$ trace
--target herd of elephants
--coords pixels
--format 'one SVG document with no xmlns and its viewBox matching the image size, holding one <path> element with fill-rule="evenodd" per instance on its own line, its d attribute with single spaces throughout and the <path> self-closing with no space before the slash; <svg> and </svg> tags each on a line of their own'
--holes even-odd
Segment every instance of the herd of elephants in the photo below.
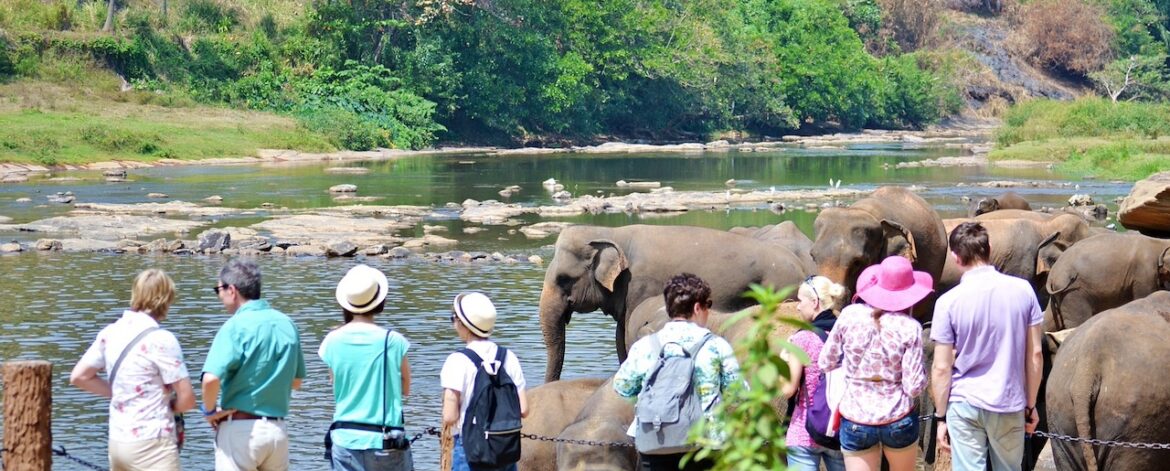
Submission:
<svg viewBox="0 0 1170 471">
<path fill-rule="evenodd" d="M 634 415 L 631 403 L 617 396 L 605 378 L 562 379 L 567 325 L 574 313 L 604 312 L 616 321 L 615 344 L 620 361 L 638 338 L 654 331 L 667 321 L 661 297 L 663 285 L 673 274 L 694 272 L 711 284 L 714 307 L 709 327 L 733 342 L 745 334 L 748 320 L 733 325 L 722 322 L 735 312 L 752 306 L 742 294 L 752 285 L 795 286 L 813 273 L 826 276 L 848 288 L 840 303 L 847 303 L 861 271 L 893 254 L 903 255 L 935 278 L 935 293 L 912 311 L 924 325 L 927 367 L 934 355 L 928 331 L 935 297 L 957 284 L 961 275 L 948 255 L 947 236 L 951 228 L 971 219 L 943 219 L 922 197 L 902 187 L 883 187 L 850 206 L 826 208 L 817 215 L 812 240 L 790 222 L 758 228 L 737 228 L 727 231 L 695 227 L 639 225 L 619 227 L 569 226 L 559 235 L 543 284 L 538 310 L 547 355 L 546 383 L 528 392 L 533 412 L 524 423 L 525 432 L 563 441 L 525 441 L 520 469 L 636 469 L 637 457 L 625 432 Z M 1170 353 L 1170 240 L 1090 226 L 1081 214 L 1033 212 L 1023 199 L 1011 192 L 980 203 L 976 217 L 989 231 L 992 263 L 1002 272 L 1031 281 L 1045 313 L 1045 380 L 1039 396 L 1040 430 L 1072 436 L 1134 442 L 1170 443 L 1170 376 L 1157 363 Z M 1049 445 L 1059 470 L 1107 469 L 1122 470 L 1170 468 L 1170 451 L 1140 448 L 1099 446 L 1056 440 Z M 933 407 L 924 393 L 918 414 L 931 414 Z M 1032 435 L 1031 450 L 1042 450 L 1046 439 Z M 593 374 L 617 371 L 599 364 Z"/>
</svg>

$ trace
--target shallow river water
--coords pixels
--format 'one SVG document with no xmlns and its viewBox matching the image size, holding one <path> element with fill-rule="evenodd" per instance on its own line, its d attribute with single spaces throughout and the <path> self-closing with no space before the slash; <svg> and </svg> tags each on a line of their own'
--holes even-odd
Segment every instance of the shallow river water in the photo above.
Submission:
<svg viewBox="0 0 1170 471">
<path fill-rule="evenodd" d="M 70 172 L 55 176 L 81 179 L 0 186 L 0 214 L 21 223 L 68 212 L 68 205 L 46 205 L 44 195 L 72 190 L 79 202 L 144 203 L 148 192 L 162 192 L 172 200 L 195 201 L 220 194 L 228 207 L 255 208 L 266 202 L 292 209 L 334 205 L 325 189 L 339 183 L 356 183 L 359 195 L 382 197 L 376 204 L 413 204 L 435 208 L 426 223 L 446 225 L 462 251 L 480 250 L 539 255 L 549 261 L 553 239 L 529 240 L 505 226 L 489 226 L 487 231 L 467 236 L 455 210 L 444 209 L 445 203 L 500 198 L 495 192 L 512 183 L 524 188 L 512 201 L 527 204 L 552 204 L 539 182 L 551 177 L 561 181 L 572 194 L 620 194 L 616 180 L 654 180 L 678 190 L 723 191 L 726 179 L 736 179 L 738 188 L 823 188 L 831 178 L 843 180 L 842 187 L 871 188 L 886 184 L 923 186 L 921 193 L 945 218 L 966 215 L 961 196 L 995 195 L 1005 190 L 972 185 L 991 180 L 1040 181 L 1040 186 L 1014 189 L 1036 205 L 1059 206 L 1073 193 L 1087 193 L 1116 210 L 1115 198 L 1129 192 L 1129 183 L 1073 179 L 1038 168 L 973 167 L 893 169 L 895 163 L 958 154 L 954 149 L 905 149 L 897 145 L 860 145 L 841 150 L 787 149 L 757 153 L 575 155 L 489 157 L 480 155 L 414 157 L 385 161 L 343 164 L 371 168 L 366 175 L 333 175 L 322 172 L 328 164 L 285 166 L 181 167 L 131 170 L 129 183 L 104 183 L 97 172 Z M 544 352 L 536 317 L 544 267 L 530 264 L 446 265 L 415 260 L 286 258 L 261 256 L 265 297 L 295 320 L 301 332 L 308 371 L 303 390 L 293 394 L 289 421 L 293 470 L 328 469 L 321 457 L 323 435 L 332 416 L 332 399 L 325 366 L 316 355 L 320 339 L 341 321 L 332 295 L 336 282 L 351 265 L 364 262 L 384 270 L 392 281 L 386 312 L 377 320 L 402 332 L 413 343 L 409 355 L 415 377 L 405 411 L 410 435 L 439 422 L 438 371 L 447 354 L 460 347 L 447 320 L 449 300 L 461 290 L 476 289 L 490 294 L 500 311 L 496 340 L 518 352 L 530 388 L 543 381 Z M 114 321 L 128 304 L 131 279 L 139 270 L 158 266 L 173 275 L 180 295 L 164 325 L 179 337 L 192 376 L 197 378 L 213 335 L 227 317 L 211 289 L 225 257 L 28 253 L 0 257 L 0 360 L 43 359 L 53 362 L 53 443 L 65 446 L 72 455 L 106 466 L 106 401 L 67 385 L 70 369 L 102 327 Z M 614 226 L 635 223 L 699 225 L 724 229 L 739 225 L 764 225 L 791 219 L 809 233 L 816 214 L 799 210 L 776 215 L 764 206 L 650 218 L 621 214 L 552 219 Z M 575 315 L 569 328 L 565 377 L 606 376 L 617 369 L 612 322 L 600 314 Z M 182 454 L 183 469 L 212 469 L 211 430 L 194 414 L 188 414 L 188 445 Z M 438 439 L 426 435 L 415 444 L 416 469 L 437 469 Z M 214 226 L 244 226 L 265 218 L 262 211 L 215 221 Z M 4 232 L 0 240 L 32 241 L 44 235 Z M 77 469 L 69 461 L 56 457 L 54 469 Z"/>
</svg>

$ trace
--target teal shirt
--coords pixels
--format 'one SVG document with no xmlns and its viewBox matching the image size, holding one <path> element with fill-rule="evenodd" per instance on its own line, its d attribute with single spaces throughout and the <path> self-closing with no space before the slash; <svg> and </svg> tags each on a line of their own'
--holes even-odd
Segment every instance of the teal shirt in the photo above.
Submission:
<svg viewBox="0 0 1170 471">
<path fill-rule="evenodd" d="M 262 416 L 287 417 L 293 380 L 305 377 L 305 364 L 298 331 L 292 320 L 284 314 L 274 309 L 264 300 L 252 300 L 241 306 L 215 335 L 202 372 L 213 374 L 221 379 L 220 408 L 236 410 Z"/>
<path fill-rule="evenodd" d="M 393 330 L 387 339 L 387 330 L 372 324 L 352 322 L 327 334 L 320 347 L 319 355 L 332 372 L 335 403 L 334 421 L 344 421 L 375 425 L 403 426 L 402 413 L 403 409 L 402 364 L 410 345 L 406 338 Z M 335 445 L 354 450 L 382 449 L 382 433 L 345 429 L 332 430 L 332 438 Z"/>
</svg>

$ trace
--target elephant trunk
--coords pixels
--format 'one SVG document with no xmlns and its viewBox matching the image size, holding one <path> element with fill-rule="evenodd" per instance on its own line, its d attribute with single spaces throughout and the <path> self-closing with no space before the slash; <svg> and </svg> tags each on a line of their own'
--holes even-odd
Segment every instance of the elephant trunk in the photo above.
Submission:
<svg viewBox="0 0 1170 471">
<path fill-rule="evenodd" d="M 554 284 L 546 281 L 542 289 L 539 307 L 540 323 L 547 354 L 545 379 L 546 383 L 559 380 L 561 375 L 564 359 L 566 326 L 570 318 L 566 301 Z"/>
</svg>

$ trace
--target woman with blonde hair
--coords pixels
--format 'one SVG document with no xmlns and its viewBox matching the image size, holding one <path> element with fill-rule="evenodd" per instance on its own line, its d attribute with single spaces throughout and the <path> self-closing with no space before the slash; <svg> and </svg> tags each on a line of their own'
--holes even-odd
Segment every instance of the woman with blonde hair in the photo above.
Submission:
<svg viewBox="0 0 1170 471">
<path fill-rule="evenodd" d="M 921 326 L 909 313 L 910 309 L 933 291 L 933 280 L 928 273 L 913 270 L 910 260 L 895 255 L 865 269 L 857 281 L 857 296 L 864 302 L 850 305 L 842 310 L 835 329 L 831 332 L 819 356 L 819 366 L 826 371 L 844 367 L 847 376 L 845 393 L 839 407 L 841 422 L 838 434 L 847 471 L 877 471 L 884 455 L 893 471 L 911 471 L 915 469 L 919 423 L 915 410 L 915 399 L 926 387 Z"/>
<path fill-rule="evenodd" d="M 111 471 L 162 470 L 179 470 L 179 438 L 174 415 L 194 408 L 195 398 L 179 343 L 173 334 L 159 327 L 159 322 L 165 319 L 175 298 L 175 285 L 163 270 L 149 269 L 137 274 L 131 292 L 131 305 L 116 322 L 104 328 L 73 369 L 70 378 L 71 384 L 99 396 L 110 398 L 108 453 Z M 107 379 L 97 375 L 100 370 L 107 370 Z"/>
<path fill-rule="evenodd" d="M 788 456 L 788 469 L 798 471 L 818 471 L 822 460 L 827 471 L 844 471 L 843 457 L 840 450 L 817 444 L 807 431 L 805 422 L 807 410 L 812 404 L 813 393 L 824 386 L 821 382 L 821 369 L 816 363 L 824 344 L 824 336 L 831 332 L 837 319 L 835 311 L 838 301 L 845 291 L 844 287 L 823 276 L 811 276 L 799 285 L 797 310 L 800 319 L 813 325 L 813 330 L 800 330 L 789 337 L 788 341 L 802 349 L 814 361 L 806 366 L 786 351 L 782 355 L 788 364 L 792 377 L 796 379 L 783 385 L 783 392 L 786 398 L 797 395 L 786 437 Z"/>
</svg>

